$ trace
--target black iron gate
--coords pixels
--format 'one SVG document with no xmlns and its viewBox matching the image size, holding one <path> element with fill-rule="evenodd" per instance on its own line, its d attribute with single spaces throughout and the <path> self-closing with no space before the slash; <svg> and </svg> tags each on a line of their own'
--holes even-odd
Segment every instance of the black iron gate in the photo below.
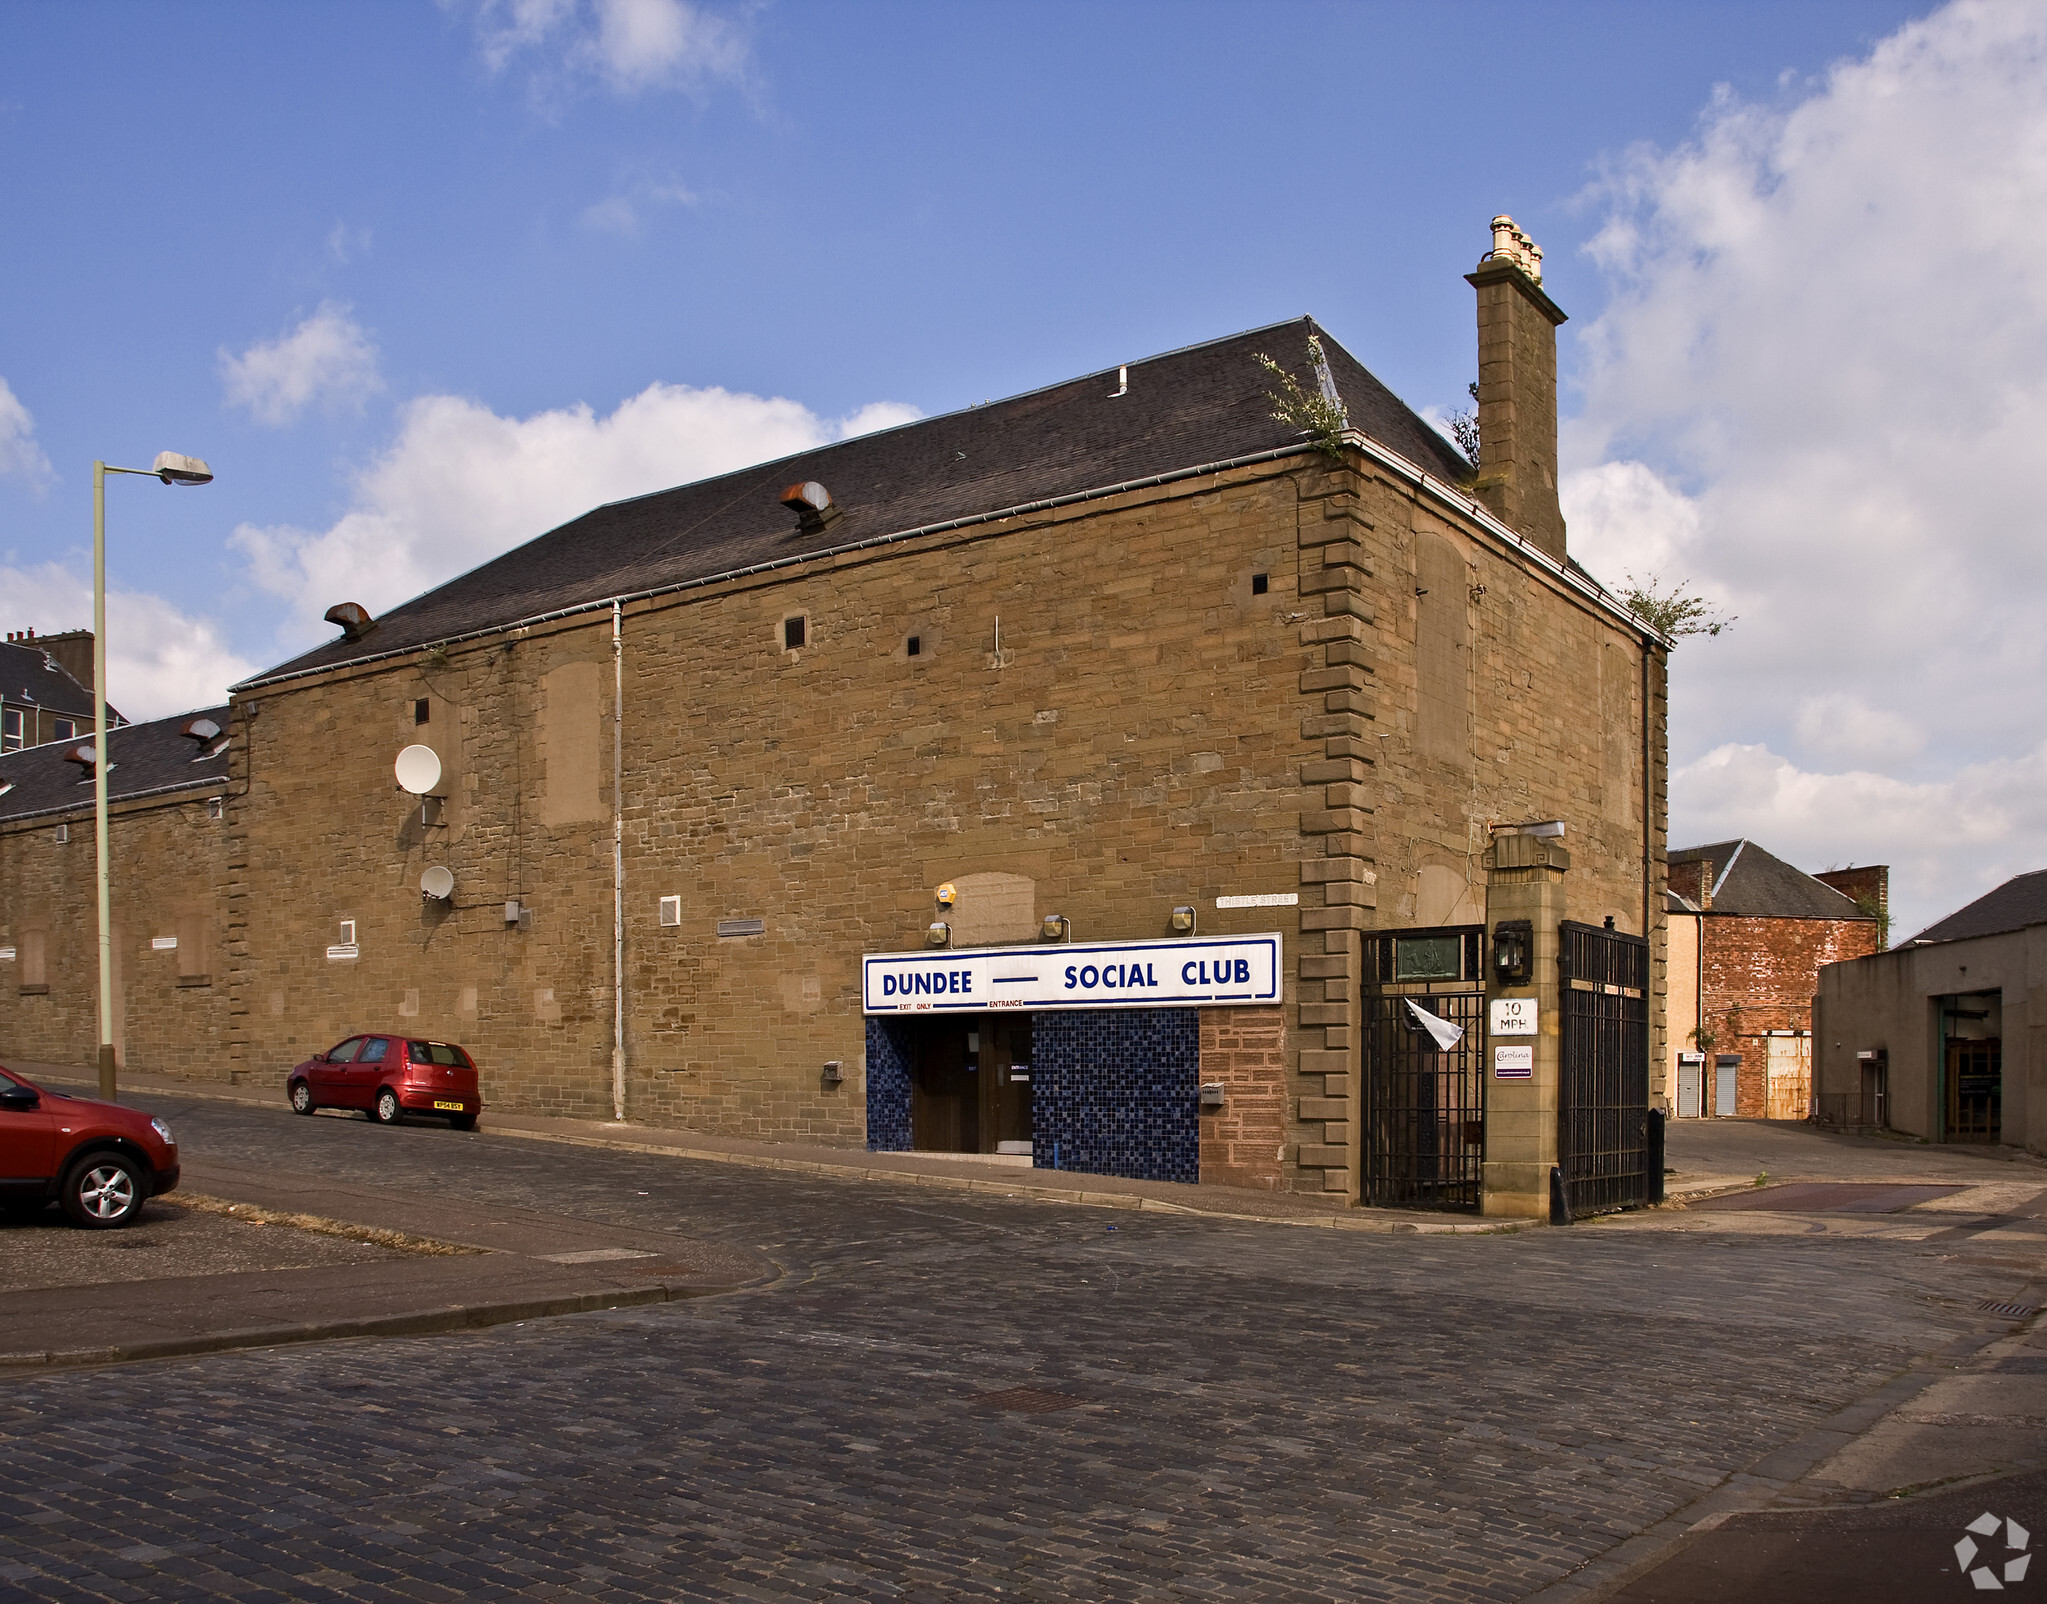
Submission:
<svg viewBox="0 0 2047 1604">
<path fill-rule="evenodd" d="M 1363 1020 L 1362 1201 L 1369 1205 L 1475 1210 L 1481 1205 L 1486 1007 L 1482 964 L 1483 932 L 1474 928 L 1378 934 L 1367 938 Z M 1455 1044 L 1443 1048 L 1409 1004 L 1463 1031 Z"/>
<path fill-rule="evenodd" d="M 1651 1199 L 1651 1179 L 1648 1173 L 1649 945 L 1645 938 L 1567 921 L 1560 925 L 1561 1077 L 1559 1091 L 1559 1161 L 1566 1209 L 1572 1217 L 1643 1205 Z"/>
</svg>

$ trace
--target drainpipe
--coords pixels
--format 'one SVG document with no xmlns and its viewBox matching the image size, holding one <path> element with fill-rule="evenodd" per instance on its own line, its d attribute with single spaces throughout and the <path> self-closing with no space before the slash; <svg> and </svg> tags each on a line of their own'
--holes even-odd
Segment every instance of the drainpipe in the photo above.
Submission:
<svg viewBox="0 0 2047 1604">
<path fill-rule="evenodd" d="M 611 605 L 614 673 L 613 830 L 614 887 L 613 908 L 614 1033 L 612 1056 L 614 1120 L 623 1123 L 625 1111 L 626 1081 L 624 1033 L 625 1001 L 623 966 L 624 910 L 622 761 L 622 718 L 623 714 L 621 604 L 615 599 Z"/>
</svg>

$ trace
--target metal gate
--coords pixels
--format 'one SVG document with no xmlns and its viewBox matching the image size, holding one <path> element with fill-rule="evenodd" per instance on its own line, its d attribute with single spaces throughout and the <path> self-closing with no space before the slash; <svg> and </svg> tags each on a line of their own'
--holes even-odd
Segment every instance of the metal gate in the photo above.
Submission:
<svg viewBox="0 0 2047 1604">
<path fill-rule="evenodd" d="M 1484 1146 L 1483 1073 L 1486 1027 L 1482 929 L 1464 928 L 1375 934 L 1365 944 L 1363 1119 L 1361 1133 L 1362 1201 L 1369 1205 L 1474 1210 L 1480 1208 Z M 1410 1010 L 1409 1002 L 1463 1031 L 1456 1044 L 1443 1049 Z"/>
<path fill-rule="evenodd" d="M 1561 1071 L 1559 1093 L 1559 1159 L 1566 1209 L 1572 1217 L 1643 1205 L 1651 1199 L 1648 1170 L 1649 946 L 1645 938 L 1567 921 L 1560 925 Z"/>
</svg>

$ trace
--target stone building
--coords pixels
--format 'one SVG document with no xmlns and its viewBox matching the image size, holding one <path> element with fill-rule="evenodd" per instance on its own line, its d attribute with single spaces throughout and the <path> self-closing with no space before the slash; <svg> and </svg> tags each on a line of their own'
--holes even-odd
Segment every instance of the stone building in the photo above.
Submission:
<svg viewBox="0 0 2047 1604">
<path fill-rule="evenodd" d="M 1822 966 L 1881 950 L 1887 918 L 1888 871 L 1883 865 L 1806 874 L 1744 838 L 1671 851 L 1668 858 L 1669 1068 L 1677 1116 L 1804 1119 L 1811 1113 L 1812 999 Z"/>
<path fill-rule="evenodd" d="M 1368 954 L 1483 967 L 1487 856 L 1502 826 L 1558 819 L 1540 861 L 1578 919 L 1649 939 L 1661 996 L 1666 647 L 1568 556 L 1556 493 L 1555 308 L 1528 243 L 1505 221 L 1479 270 L 1481 472 L 1308 319 L 1271 326 L 594 511 L 378 618 L 338 604 L 341 637 L 236 688 L 224 871 L 225 1006 L 214 1073 L 268 1074 L 370 1022 L 408 1021 L 473 1048 L 495 1106 L 656 1121 L 744 1137 L 1001 1153 L 1044 1166 L 1358 1194 Z M 409 745 L 431 750 L 432 784 L 399 790 L 393 760 Z M 1263 353 L 1282 365 L 1306 409 L 1281 423 Z M 429 868 L 452 872 L 448 896 L 422 894 Z"/>
<path fill-rule="evenodd" d="M 117 1062 L 133 1056 L 151 1070 L 226 1079 L 225 1045 L 230 1031 L 224 934 L 227 879 L 228 708 L 108 730 L 109 844 Z M 98 1041 L 98 975 L 93 774 L 89 742 L 47 744 L 0 756 L 0 1056 L 15 1061 L 93 1065 Z"/>
<path fill-rule="evenodd" d="M 2033 1054 L 2041 975 L 2047 974 L 2047 870 L 2015 877 L 1891 950 L 1829 965 L 1820 971 L 1816 1000 L 1815 1114 L 1829 1124 L 1894 1130 L 1935 1142 L 2000 1143 L 2047 1155 L 2047 1063 Z"/>
<path fill-rule="evenodd" d="M 0 646 L 0 755 L 45 743 L 91 738 L 94 715 L 92 685 L 93 635 L 85 630 L 39 638 L 32 631 L 12 632 Z M 120 722 L 120 714 L 109 708 L 109 724 Z"/>
</svg>

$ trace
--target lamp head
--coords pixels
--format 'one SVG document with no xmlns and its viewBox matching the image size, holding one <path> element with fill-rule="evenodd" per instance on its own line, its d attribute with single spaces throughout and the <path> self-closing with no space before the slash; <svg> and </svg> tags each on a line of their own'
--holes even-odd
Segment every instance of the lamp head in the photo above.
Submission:
<svg viewBox="0 0 2047 1604">
<path fill-rule="evenodd" d="M 165 451 L 157 455 L 152 469 L 164 484 L 201 485 L 212 482 L 214 476 L 212 470 L 203 460 L 177 453 Z"/>
</svg>

